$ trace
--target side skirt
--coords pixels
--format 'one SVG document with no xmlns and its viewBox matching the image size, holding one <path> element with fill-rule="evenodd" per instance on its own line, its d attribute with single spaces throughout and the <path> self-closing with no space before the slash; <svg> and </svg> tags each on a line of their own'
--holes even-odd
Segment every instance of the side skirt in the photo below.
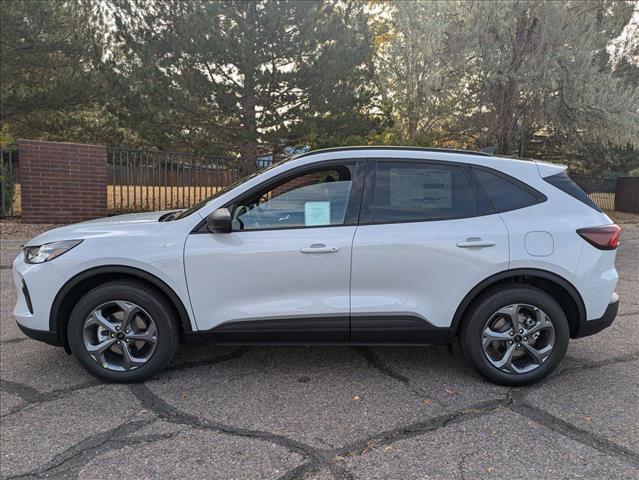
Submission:
<svg viewBox="0 0 639 480">
<path fill-rule="evenodd" d="M 380 344 L 413 344 L 417 345 L 430 344 L 444 344 L 449 343 L 450 328 L 435 327 L 426 320 L 420 317 L 407 315 L 352 315 L 351 320 L 351 327 L 350 342 L 373 345 Z"/>
<path fill-rule="evenodd" d="M 202 342 L 229 345 L 323 345 L 362 346 L 366 345 L 397 346 L 440 344 L 449 344 L 451 336 L 449 328 L 436 327 L 420 317 L 405 315 L 355 315 L 351 317 L 346 316 L 324 317 L 302 317 L 274 319 L 247 320 L 224 323 L 212 329 L 193 333 L 185 336 L 186 343 L 198 343 Z"/>
</svg>

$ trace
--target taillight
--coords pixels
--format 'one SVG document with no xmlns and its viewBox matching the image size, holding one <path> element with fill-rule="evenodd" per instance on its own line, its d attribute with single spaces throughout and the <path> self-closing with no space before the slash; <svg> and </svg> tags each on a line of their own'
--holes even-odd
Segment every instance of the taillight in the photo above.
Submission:
<svg viewBox="0 0 639 480">
<path fill-rule="evenodd" d="M 621 229 L 617 224 L 603 226 L 583 228 L 577 230 L 577 233 L 589 243 L 595 247 L 602 250 L 612 250 L 617 248 L 619 244 Z"/>
</svg>

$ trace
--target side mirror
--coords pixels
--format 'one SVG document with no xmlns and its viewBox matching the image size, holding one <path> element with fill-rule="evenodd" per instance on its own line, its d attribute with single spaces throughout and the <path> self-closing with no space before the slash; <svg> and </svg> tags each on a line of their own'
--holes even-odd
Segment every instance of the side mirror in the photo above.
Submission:
<svg viewBox="0 0 639 480">
<path fill-rule="evenodd" d="M 232 230 L 232 217 L 230 211 L 226 208 L 219 208 L 207 216 L 206 221 L 208 230 L 213 233 L 230 233 Z"/>
</svg>

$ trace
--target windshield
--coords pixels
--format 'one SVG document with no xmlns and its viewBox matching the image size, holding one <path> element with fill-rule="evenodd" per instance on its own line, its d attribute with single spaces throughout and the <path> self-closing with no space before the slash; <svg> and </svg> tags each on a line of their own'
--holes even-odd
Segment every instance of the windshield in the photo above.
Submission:
<svg viewBox="0 0 639 480">
<path fill-rule="evenodd" d="M 257 176 L 277 166 L 294 159 L 298 156 L 294 156 L 273 164 L 264 169 L 259 170 L 237 181 L 222 188 L 210 196 L 187 209 L 176 213 L 172 215 L 171 220 L 182 219 L 192 214 L 205 206 L 211 201 L 230 191 Z"/>
</svg>

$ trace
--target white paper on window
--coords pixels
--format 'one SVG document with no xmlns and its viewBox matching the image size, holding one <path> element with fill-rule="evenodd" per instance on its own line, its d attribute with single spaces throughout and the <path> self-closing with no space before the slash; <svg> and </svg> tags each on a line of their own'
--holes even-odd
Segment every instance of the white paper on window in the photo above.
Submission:
<svg viewBox="0 0 639 480">
<path fill-rule="evenodd" d="M 442 170 L 414 168 L 392 168 L 389 173 L 389 181 L 390 193 L 389 198 L 391 206 L 404 207 L 417 207 L 433 209 L 452 209 L 452 176 L 450 170 Z"/>
<path fill-rule="evenodd" d="M 313 202 L 305 202 L 304 208 L 305 226 L 310 226 L 331 225 L 331 203 L 328 201 L 315 201 Z"/>
</svg>

